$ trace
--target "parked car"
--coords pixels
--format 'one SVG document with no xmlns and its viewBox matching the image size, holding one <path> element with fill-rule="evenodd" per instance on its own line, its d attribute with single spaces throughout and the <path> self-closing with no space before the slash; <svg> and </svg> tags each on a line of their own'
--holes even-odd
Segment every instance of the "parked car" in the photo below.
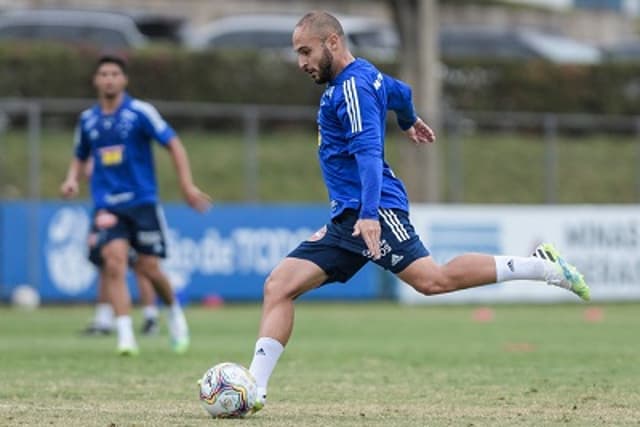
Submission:
<svg viewBox="0 0 640 427">
<path fill-rule="evenodd" d="M 597 47 L 565 36 L 533 30 L 516 29 L 496 29 L 484 27 L 445 27 L 440 30 L 440 41 L 441 57 L 453 59 L 475 58 L 480 59 L 522 60 L 536 59 L 545 60 L 553 63 L 592 64 L 599 63 L 602 59 L 602 53 Z"/>
<path fill-rule="evenodd" d="M 228 16 L 211 22 L 203 27 L 192 32 L 187 38 L 187 44 L 190 48 L 199 50 L 208 49 L 222 49 L 247 50 L 258 49 L 283 54 L 288 57 L 293 58 L 291 40 L 292 32 L 300 17 L 299 15 L 248 14 Z M 398 37 L 390 25 L 373 18 L 356 16 L 339 16 L 347 37 L 350 46 L 355 53 L 376 60 L 394 60 L 398 45 Z"/>
<path fill-rule="evenodd" d="M 447 26 L 440 29 L 439 44 L 443 59 L 472 58 L 518 60 L 541 59 L 556 63 L 595 64 L 601 61 L 602 53 L 597 47 L 560 35 L 532 30 L 517 30 L 467 26 Z M 293 58 L 291 47 L 291 33 L 300 16 L 295 15 L 253 14 L 251 15 L 235 15 L 216 20 L 193 32 L 186 38 L 188 46 L 194 49 L 255 49 L 280 53 L 289 58 Z M 392 60 L 396 58 L 400 46 L 398 34 L 391 25 L 373 18 L 356 16 L 339 16 L 351 48 L 355 54 L 375 60 Z"/>
<path fill-rule="evenodd" d="M 124 14 L 96 11 L 56 9 L 25 9 L 6 12 L 0 15 L 0 41 L 7 40 L 33 40 L 52 41 L 117 49 L 142 47 L 146 42 L 146 38 L 140 31 L 131 17 Z"/>
</svg>

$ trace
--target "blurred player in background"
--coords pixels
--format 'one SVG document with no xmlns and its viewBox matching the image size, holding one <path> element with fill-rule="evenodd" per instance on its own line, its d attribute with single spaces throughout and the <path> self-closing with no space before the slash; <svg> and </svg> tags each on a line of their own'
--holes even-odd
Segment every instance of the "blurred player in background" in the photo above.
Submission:
<svg viewBox="0 0 640 427">
<path fill-rule="evenodd" d="M 99 230 L 97 224 L 101 223 L 99 218 L 100 212 L 97 212 L 94 216 L 88 238 L 89 261 L 98 269 L 99 275 L 97 287 L 97 298 L 94 316 L 90 324 L 82 331 L 83 335 L 91 336 L 111 334 L 115 326 L 115 316 L 104 285 L 101 251 L 101 247 L 97 246 Z M 128 265 L 133 270 L 139 293 L 139 297 L 143 312 L 143 322 L 140 334 L 148 336 L 157 334 L 159 329 L 158 318 L 159 311 L 156 303 L 157 297 L 156 293 L 151 282 L 136 265 L 137 255 L 134 249 L 130 248 L 128 256 Z M 84 178 L 90 178 L 93 170 L 93 161 L 89 157 L 84 168 Z"/>
<path fill-rule="evenodd" d="M 575 268 L 565 262 L 550 244 L 541 245 L 533 257 L 495 256 L 480 254 L 463 254 L 441 266 L 436 264 L 416 233 L 409 220 L 409 204 L 404 186 L 384 160 L 384 140 L 387 110 L 396 112 L 399 126 L 416 145 L 435 142 L 435 133 L 415 114 L 410 87 L 404 83 L 383 74 L 367 61 L 354 58 L 348 48 L 341 24 L 334 16 L 322 11 L 307 13 L 294 28 L 292 40 L 298 59 L 298 67 L 319 84 L 327 84 L 321 99 L 318 117 L 320 165 L 330 198 L 331 222 L 302 243 L 277 265 L 265 282 L 262 317 L 250 371 L 257 380 L 259 398 L 253 410 L 260 410 L 265 403 L 268 381 L 291 334 L 294 320 L 294 300 L 306 292 L 330 282 L 346 282 L 370 260 L 394 273 L 402 280 L 425 295 L 439 294 L 482 285 L 519 279 L 536 280 L 569 289 L 585 300 L 589 300 L 589 288 Z"/>
<path fill-rule="evenodd" d="M 117 349 L 119 354 L 126 355 L 138 354 L 138 349 L 130 318 L 131 298 L 126 285 L 126 274 L 129 248 L 133 247 L 138 255 L 137 265 L 153 285 L 158 295 L 169 308 L 169 330 L 172 348 L 180 354 L 189 348 L 188 326 L 182 309 L 174 294 L 167 276 L 160 269 L 159 258 L 166 256 L 164 217 L 158 204 L 157 188 L 151 141 L 155 140 L 165 147 L 172 158 L 184 198 L 190 206 L 199 211 L 206 211 L 210 205 L 210 198 L 193 184 L 188 157 L 180 139 L 152 105 L 129 96 L 125 90 L 127 85 L 126 64 L 122 58 L 114 56 L 104 56 L 99 59 L 93 79 L 98 99 L 97 104 L 82 113 L 76 130 L 74 155 L 61 188 L 64 197 L 72 197 L 78 194 L 78 179 L 89 156 L 93 158 L 93 172 L 91 176 L 91 191 L 95 212 L 103 212 L 99 221 L 98 244 L 101 248 L 103 280 L 105 290 L 115 312 L 118 340 Z"/>
</svg>

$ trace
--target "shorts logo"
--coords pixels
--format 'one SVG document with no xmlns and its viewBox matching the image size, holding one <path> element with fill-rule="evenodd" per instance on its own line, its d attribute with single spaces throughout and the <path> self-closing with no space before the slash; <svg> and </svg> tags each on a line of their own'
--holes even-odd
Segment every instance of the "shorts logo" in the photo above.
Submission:
<svg viewBox="0 0 640 427">
<path fill-rule="evenodd" d="M 142 245 L 149 246 L 156 245 L 160 244 L 162 240 L 162 234 L 158 231 L 140 231 L 137 235 L 138 242 Z"/>
<path fill-rule="evenodd" d="M 379 244 L 380 248 L 381 256 L 381 258 L 392 252 L 392 248 L 384 238 Z M 366 249 L 362 251 L 362 255 L 368 258 L 373 258 L 373 256 L 369 250 L 367 249 Z"/>
<path fill-rule="evenodd" d="M 326 235 L 327 229 L 326 224 L 307 239 L 308 241 L 313 242 L 320 240 Z"/>
<path fill-rule="evenodd" d="M 404 259 L 404 256 L 400 255 L 392 254 L 391 259 L 391 264 L 392 266 L 396 266 L 398 263 Z"/>
</svg>

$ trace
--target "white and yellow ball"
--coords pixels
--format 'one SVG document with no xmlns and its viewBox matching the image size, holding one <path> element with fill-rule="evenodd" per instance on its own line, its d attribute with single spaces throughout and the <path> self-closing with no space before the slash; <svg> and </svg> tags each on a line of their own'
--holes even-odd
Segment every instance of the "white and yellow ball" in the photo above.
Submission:
<svg viewBox="0 0 640 427">
<path fill-rule="evenodd" d="M 206 411 L 215 418 L 232 418 L 243 417 L 249 413 L 256 402 L 257 394 L 257 387 L 256 382 L 251 373 L 241 365 L 230 362 L 224 362 L 214 366 L 207 371 L 199 382 L 199 398 Z"/>
</svg>

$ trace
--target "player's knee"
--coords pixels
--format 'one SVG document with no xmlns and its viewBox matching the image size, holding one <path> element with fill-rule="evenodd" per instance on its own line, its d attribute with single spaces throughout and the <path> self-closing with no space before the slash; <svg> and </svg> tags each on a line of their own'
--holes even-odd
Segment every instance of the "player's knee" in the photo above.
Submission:
<svg viewBox="0 0 640 427">
<path fill-rule="evenodd" d="M 264 296 L 265 301 L 275 301 L 285 299 L 294 299 L 295 293 L 291 292 L 288 288 L 287 282 L 278 275 L 270 274 L 265 281 L 263 290 Z"/>
<path fill-rule="evenodd" d="M 126 272 L 127 261 L 125 257 L 116 252 L 110 251 L 104 251 L 102 256 L 103 260 L 102 267 L 107 274 L 120 274 Z"/>
<path fill-rule="evenodd" d="M 446 292 L 451 288 L 452 280 L 447 276 L 443 275 L 439 275 L 434 277 L 422 278 L 411 285 L 417 290 L 417 291 L 425 295 L 435 295 Z"/>
<path fill-rule="evenodd" d="M 136 262 L 135 269 L 137 273 L 149 277 L 154 277 L 160 270 L 159 263 L 157 258 L 149 256 L 140 256 Z"/>
</svg>

